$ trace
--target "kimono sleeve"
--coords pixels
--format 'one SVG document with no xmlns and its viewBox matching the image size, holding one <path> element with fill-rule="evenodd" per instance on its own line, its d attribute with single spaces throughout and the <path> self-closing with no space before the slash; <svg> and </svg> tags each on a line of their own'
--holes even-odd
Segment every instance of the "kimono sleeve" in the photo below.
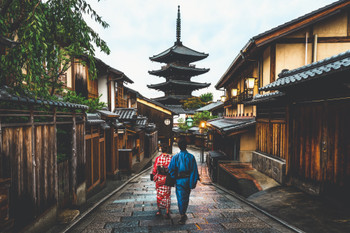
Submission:
<svg viewBox="0 0 350 233">
<path fill-rule="evenodd" d="M 192 156 L 191 169 L 190 184 L 190 188 L 193 189 L 196 187 L 197 182 L 199 179 L 198 169 L 196 161 L 194 157 L 195 156 Z"/>
</svg>

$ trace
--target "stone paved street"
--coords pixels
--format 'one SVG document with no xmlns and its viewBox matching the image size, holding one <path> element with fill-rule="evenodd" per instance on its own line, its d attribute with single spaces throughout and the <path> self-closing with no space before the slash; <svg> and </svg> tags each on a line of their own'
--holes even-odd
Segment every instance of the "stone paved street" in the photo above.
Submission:
<svg viewBox="0 0 350 233">
<path fill-rule="evenodd" d="M 178 225 L 179 215 L 175 193 L 175 189 L 172 187 L 171 204 L 171 219 L 166 219 L 154 216 L 157 210 L 155 185 L 149 178 L 150 169 L 145 173 L 134 180 L 100 206 L 73 228 L 70 232 L 98 233 L 123 232 L 220 232 L 291 232 L 287 228 L 266 216 L 218 188 L 212 185 L 207 175 L 207 171 L 205 163 L 201 164 L 199 158 L 200 154 L 198 150 L 193 149 L 189 149 L 196 157 L 202 179 L 202 182 L 197 185 L 196 189 L 191 192 L 190 203 L 187 213 L 188 219 L 185 225 Z M 179 148 L 174 148 L 176 153 Z"/>
</svg>

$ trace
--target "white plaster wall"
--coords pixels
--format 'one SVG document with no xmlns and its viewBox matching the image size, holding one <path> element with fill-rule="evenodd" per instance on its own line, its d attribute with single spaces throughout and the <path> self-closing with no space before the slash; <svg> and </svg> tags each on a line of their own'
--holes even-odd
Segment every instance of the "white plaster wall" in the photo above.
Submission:
<svg viewBox="0 0 350 233">
<path fill-rule="evenodd" d="M 317 47 L 317 61 L 324 59 L 328 57 L 333 56 L 346 51 L 349 50 L 350 50 L 350 43 L 319 43 Z"/>
<path fill-rule="evenodd" d="M 113 81 L 111 85 L 110 84 L 111 91 L 110 89 L 111 93 L 111 107 L 110 111 L 114 112 L 115 108 L 116 95 L 116 91 L 115 84 Z"/>
<path fill-rule="evenodd" d="M 107 76 L 103 76 L 98 78 L 98 95 L 103 95 L 100 97 L 100 101 L 103 102 L 108 103 L 108 99 L 107 84 Z"/>
</svg>

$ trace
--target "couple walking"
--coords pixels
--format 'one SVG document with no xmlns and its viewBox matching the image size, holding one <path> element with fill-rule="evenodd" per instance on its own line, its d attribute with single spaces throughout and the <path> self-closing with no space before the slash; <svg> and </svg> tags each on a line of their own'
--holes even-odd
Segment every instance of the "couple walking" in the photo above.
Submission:
<svg viewBox="0 0 350 233">
<path fill-rule="evenodd" d="M 156 158 L 152 173 L 154 176 L 154 180 L 156 183 L 158 212 L 156 213 L 157 217 L 161 215 L 161 208 L 166 210 L 165 218 L 170 218 L 171 190 L 170 186 L 165 185 L 166 178 L 168 173 L 174 180 L 175 178 L 176 195 L 178 203 L 179 212 L 181 216 L 178 224 L 185 224 L 187 217 L 186 213 L 189 202 L 189 200 L 191 189 L 194 189 L 199 179 L 197 164 L 194 156 L 187 151 L 187 141 L 182 137 L 178 142 L 178 146 L 181 151 L 172 157 L 168 153 L 169 149 L 167 145 L 162 145 L 162 154 Z"/>
</svg>

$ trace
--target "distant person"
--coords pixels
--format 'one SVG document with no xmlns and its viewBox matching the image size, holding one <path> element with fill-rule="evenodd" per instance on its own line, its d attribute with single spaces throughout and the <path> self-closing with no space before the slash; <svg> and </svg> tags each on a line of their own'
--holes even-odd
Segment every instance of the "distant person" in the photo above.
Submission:
<svg viewBox="0 0 350 233">
<path fill-rule="evenodd" d="M 161 146 L 161 150 L 162 154 L 156 158 L 153 168 L 152 175 L 153 173 L 153 179 L 156 184 L 157 198 L 157 204 L 158 210 L 156 214 L 156 216 L 161 216 L 162 214 L 162 209 L 165 209 L 166 211 L 165 217 L 166 219 L 170 218 L 170 214 L 171 194 L 171 187 L 165 185 L 166 177 L 168 173 L 168 167 L 171 160 L 171 156 L 168 154 L 169 150 L 169 146 L 166 144 L 162 144 Z"/>
<path fill-rule="evenodd" d="M 178 206 L 181 217 L 177 224 L 185 224 L 187 217 L 186 212 L 188 207 L 190 194 L 191 190 L 195 188 L 199 177 L 197 165 L 195 157 L 186 150 L 187 146 L 187 142 L 184 138 L 180 138 L 178 142 L 178 146 L 180 150 L 180 152 L 173 156 L 170 163 L 169 168 L 169 172 L 171 177 L 177 179 L 175 184 L 176 188 L 176 194 L 178 202 Z"/>
</svg>

